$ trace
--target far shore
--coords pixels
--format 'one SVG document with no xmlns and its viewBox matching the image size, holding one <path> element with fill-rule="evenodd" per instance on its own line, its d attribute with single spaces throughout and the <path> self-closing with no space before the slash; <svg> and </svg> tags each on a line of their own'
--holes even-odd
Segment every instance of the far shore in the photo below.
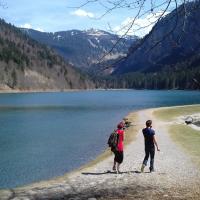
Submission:
<svg viewBox="0 0 200 200">
<path fill-rule="evenodd" d="M 13 94 L 18 93 L 49 93 L 64 92 L 68 92 L 81 91 L 83 90 L 84 92 L 84 89 L 70 89 L 60 90 L 48 89 L 46 90 L 0 90 L 0 94 L 13 93 Z"/>
<path fill-rule="evenodd" d="M 177 89 L 165 89 L 161 90 L 155 89 L 143 89 L 127 88 L 116 88 L 118 89 L 112 88 L 107 89 L 105 88 L 93 88 L 89 89 L 47 89 L 27 90 L 22 90 L 16 89 L 10 90 L 12 89 L 6 89 L 4 90 L 0 89 L 0 94 L 9 94 L 32 93 L 51 93 L 68 92 L 72 92 L 89 91 L 122 91 L 133 90 L 137 91 L 144 90 L 148 91 L 152 90 L 159 91 L 180 91 Z M 183 90 L 186 91 L 194 91 L 194 90 Z M 199 91 L 200 90 L 196 90 L 195 91 Z"/>
<path fill-rule="evenodd" d="M 14 197 L 30 199 L 60 199 L 58 198 L 67 199 L 71 198 L 84 199 L 92 198 L 97 199 L 136 199 L 155 199 L 153 200 L 164 199 L 168 200 L 175 199 L 200 199 L 200 188 L 198 187 L 200 184 L 200 170 L 192 160 L 190 154 L 184 153 L 184 149 L 175 141 L 169 133 L 169 126 L 171 126 L 171 121 L 162 119 L 164 111 L 173 110 L 178 110 L 178 114 L 186 110 L 190 115 L 192 108 L 195 110 L 199 109 L 200 105 L 196 104 L 197 105 L 190 105 L 170 107 L 152 108 L 129 113 L 126 117 L 132 122 L 133 126 L 129 127 L 126 132 L 125 145 L 125 159 L 122 165 L 122 174 L 115 174 L 111 171 L 113 159 L 113 156 L 108 148 L 93 161 L 71 172 L 59 177 L 49 180 L 36 183 L 10 190 L 0 190 L 0 199 L 8 200 L 13 194 L 13 200 Z M 143 138 L 141 132 L 142 127 L 147 119 L 152 119 L 161 152 L 156 154 L 156 172 L 152 174 L 147 172 L 142 174 L 139 171 L 144 154 L 143 145 Z M 173 117 L 177 115 L 174 111 L 173 112 Z M 151 190 L 151 196 L 148 195 Z"/>
<path fill-rule="evenodd" d="M 137 90 L 135 89 L 123 89 L 125 88 L 119 89 L 108 89 L 98 88 L 96 89 L 62 89 L 64 90 L 60 89 L 53 89 L 37 90 L 0 90 L 0 94 L 13 93 L 13 94 L 18 93 L 52 93 L 67 92 L 72 92 L 87 91 L 116 91 L 125 90 L 123 91 L 130 90 Z"/>
</svg>

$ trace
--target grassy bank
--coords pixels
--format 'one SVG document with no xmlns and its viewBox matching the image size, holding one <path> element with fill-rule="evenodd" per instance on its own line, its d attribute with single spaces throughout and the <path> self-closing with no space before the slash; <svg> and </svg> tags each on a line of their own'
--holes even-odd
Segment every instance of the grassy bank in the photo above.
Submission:
<svg viewBox="0 0 200 200">
<path fill-rule="evenodd" d="M 200 167 L 200 131 L 194 130 L 192 128 L 185 125 L 171 125 L 169 129 L 170 134 L 173 140 L 179 144 L 183 149 L 191 155 L 193 161 Z"/>
<path fill-rule="evenodd" d="M 154 110 L 154 115 L 159 119 L 169 122 L 166 125 L 169 131 L 170 135 L 174 142 L 176 142 L 185 152 L 185 153 L 189 154 L 194 162 L 200 167 L 200 131 L 196 130 L 185 124 L 176 124 L 176 118 L 183 116 L 191 115 L 195 113 L 200 113 L 200 105 L 192 105 L 190 106 L 186 106 L 167 108 L 159 109 L 155 111 Z"/>
<path fill-rule="evenodd" d="M 182 106 L 178 107 L 180 106 L 175 107 L 163 108 L 156 110 L 155 110 L 153 114 L 157 117 L 156 118 L 166 121 L 168 121 L 172 120 L 177 117 L 184 115 L 190 115 L 196 113 L 200 113 L 200 105 L 191 105 L 187 106 Z"/>
</svg>

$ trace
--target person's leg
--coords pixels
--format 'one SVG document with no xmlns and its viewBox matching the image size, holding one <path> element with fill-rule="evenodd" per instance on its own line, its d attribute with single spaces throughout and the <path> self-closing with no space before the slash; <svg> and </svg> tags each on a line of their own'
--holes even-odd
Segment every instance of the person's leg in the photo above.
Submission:
<svg viewBox="0 0 200 200">
<path fill-rule="evenodd" d="M 120 163 L 117 163 L 117 171 L 116 169 L 117 173 L 120 173 L 120 169 L 119 171 L 120 167 Z"/>
<path fill-rule="evenodd" d="M 150 152 L 149 148 L 145 148 L 145 156 L 143 162 L 143 163 L 146 167 L 148 161 Z"/>
<path fill-rule="evenodd" d="M 149 156 L 150 153 L 149 148 L 145 148 L 145 155 L 141 169 L 141 172 L 143 172 L 145 167 L 147 164 Z"/>
<path fill-rule="evenodd" d="M 114 155 L 115 154 L 113 166 L 113 171 L 117 171 L 116 170 L 117 156 L 115 151 Z"/>
<path fill-rule="evenodd" d="M 113 171 L 116 171 L 116 162 L 114 158 L 113 169 Z"/>
<path fill-rule="evenodd" d="M 150 172 L 154 171 L 154 160 L 155 152 L 155 148 L 152 148 L 150 151 L 150 169 L 149 167 L 150 171 Z"/>
<path fill-rule="evenodd" d="M 123 150 L 122 152 L 118 152 L 118 157 L 117 168 L 117 172 L 120 173 L 120 165 L 123 161 Z"/>
</svg>

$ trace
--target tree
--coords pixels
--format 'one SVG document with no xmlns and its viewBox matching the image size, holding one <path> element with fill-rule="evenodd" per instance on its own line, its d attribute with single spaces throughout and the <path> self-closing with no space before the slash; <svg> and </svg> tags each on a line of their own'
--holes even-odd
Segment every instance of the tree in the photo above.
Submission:
<svg viewBox="0 0 200 200">
<path fill-rule="evenodd" d="M 14 68 L 11 74 L 12 80 L 13 80 L 12 83 L 12 88 L 15 88 L 17 85 L 17 74 L 15 69 Z"/>
</svg>

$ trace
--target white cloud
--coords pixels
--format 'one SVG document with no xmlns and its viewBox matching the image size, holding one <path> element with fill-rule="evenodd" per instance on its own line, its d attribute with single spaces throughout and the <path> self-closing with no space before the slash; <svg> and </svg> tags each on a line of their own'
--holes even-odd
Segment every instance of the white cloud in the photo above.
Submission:
<svg viewBox="0 0 200 200">
<path fill-rule="evenodd" d="M 130 35 L 136 35 L 140 37 L 142 37 L 149 33 L 159 18 L 162 14 L 164 12 L 160 11 L 158 12 L 153 14 L 153 13 L 148 14 L 147 16 L 143 18 L 139 18 L 135 20 L 133 25 L 130 30 L 129 30 L 127 34 Z M 132 23 L 134 19 L 134 18 L 127 17 L 121 24 L 121 25 L 114 27 L 113 31 L 117 32 L 117 34 L 122 35 L 128 30 Z M 165 13 L 165 15 L 167 14 L 169 13 Z"/>
<path fill-rule="evenodd" d="M 38 31 L 42 32 L 45 32 L 42 28 L 38 27 L 38 28 L 33 29 Z"/>
<path fill-rule="evenodd" d="M 23 24 L 25 25 L 20 25 L 21 28 L 33 29 L 41 32 L 45 32 L 44 31 L 42 28 L 38 27 L 36 28 L 32 27 L 32 25 L 28 23 Z"/>
<path fill-rule="evenodd" d="M 24 28 L 31 29 L 32 27 L 30 24 L 26 23 L 24 25 L 20 25 L 21 28 Z"/>
<path fill-rule="evenodd" d="M 73 12 L 71 12 L 71 15 L 73 15 L 81 17 L 87 17 L 94 18 L 94 14 L 90 12 L 84 11 L 86 10 L 79 9 Z"/>
</svg>

